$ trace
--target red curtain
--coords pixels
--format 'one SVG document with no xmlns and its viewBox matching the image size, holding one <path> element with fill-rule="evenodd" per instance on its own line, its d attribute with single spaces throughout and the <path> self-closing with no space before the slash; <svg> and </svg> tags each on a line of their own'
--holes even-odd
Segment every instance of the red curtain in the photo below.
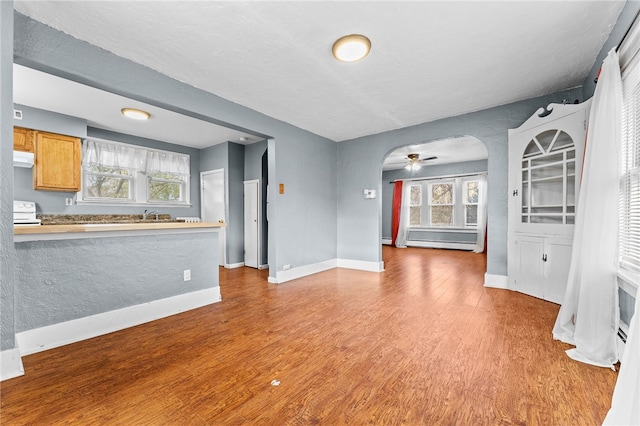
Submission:
<svg viewBox="0 0 640 426">
<path fill-rule="evenodd" d="M 396 181 L 394 188 L 393 202 L 392 213 L 392 238 L 391 245 L 395 246 L 399 228 L 400 212 L 402 200 L 402 193 L 403 181 Z"/>
</svg>

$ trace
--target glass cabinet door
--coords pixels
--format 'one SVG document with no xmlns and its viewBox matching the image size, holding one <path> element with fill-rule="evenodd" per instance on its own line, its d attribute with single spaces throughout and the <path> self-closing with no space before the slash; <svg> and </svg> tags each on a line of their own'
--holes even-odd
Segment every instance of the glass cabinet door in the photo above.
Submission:
<svg viewBox="0 0 640 426">
<path fill-rule="evenodd" d="M 575 224 L 575 178 L 576 150 L 573 140 L 566 132 L 559 130 L 547 130 L 533 137 L 526 146 L 521 161 L 522 168 L 521 201 L 521 223 L 542 224 Z"/>
</svg>

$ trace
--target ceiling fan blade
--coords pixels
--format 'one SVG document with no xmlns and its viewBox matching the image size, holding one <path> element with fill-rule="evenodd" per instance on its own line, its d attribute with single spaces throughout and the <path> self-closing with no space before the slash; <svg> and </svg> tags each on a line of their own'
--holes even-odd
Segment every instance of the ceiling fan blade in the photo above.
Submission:
<svg viewBox="0 0 640 426">
<path fill-rule="evenodd" d="M 430 160 L 436 159 L 439 157 L 435 156 L 431 156 L 431 157 L 424 158 L 420 160 L 422 162 Z"/>
</svg>

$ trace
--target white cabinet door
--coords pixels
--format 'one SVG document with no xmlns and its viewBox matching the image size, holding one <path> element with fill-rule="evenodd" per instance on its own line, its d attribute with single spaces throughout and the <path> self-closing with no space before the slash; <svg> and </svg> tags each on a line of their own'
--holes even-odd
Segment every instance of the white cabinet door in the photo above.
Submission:
<svg viewBox="0 0 640 426">
<path fill-rule="evenodd" d="M 571 260 L 572 248 L 572 240 L 565 238 L 546 238 L 545 241 L 543 258 L 547 260 L 544 262 L 545 280 L 545 284 L 543 292 L 543 299 L 559 304 L 563 302 L 567 284 L 568 273 Z"/>
<path fill-rule="evenodd" d="M 561 304 L 565 293 L 569 268 L 571 259 L 572 245 L 571 239 L 559 237 L 545 237 L 522 235 L 518 235 L 515 239 L 513 255 L 515 259 L 513 270 L 509 270 L 511 288 L 517 291 L 542 299 Z"/>
<path fill-rule="evenodd" d="M 542 298 L 544 296 L 542 284 L 544 280 L 544 272 L 542 259 L 543 255 L 544 239 L 540 237 L 521 236 L 516 238 L 515 245 L 515 271 L 512 284 L 514 289 L 518 291 L 535 297 Z"/>
</svg>

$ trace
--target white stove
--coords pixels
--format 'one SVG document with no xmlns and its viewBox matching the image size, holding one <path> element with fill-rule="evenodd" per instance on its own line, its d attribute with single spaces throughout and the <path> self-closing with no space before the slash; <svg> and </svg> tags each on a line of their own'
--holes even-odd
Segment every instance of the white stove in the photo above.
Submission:
<svg viewBox="0 0 640 426">
<path fill-rule="evenodd" d="M 20 201 L 14 200 L 13 205 L 13 221 L 14 225 L 41 225 L 41 220 L 36 218 L 36 207 L 35 202 L 27 201 Z"/>
</svg>

